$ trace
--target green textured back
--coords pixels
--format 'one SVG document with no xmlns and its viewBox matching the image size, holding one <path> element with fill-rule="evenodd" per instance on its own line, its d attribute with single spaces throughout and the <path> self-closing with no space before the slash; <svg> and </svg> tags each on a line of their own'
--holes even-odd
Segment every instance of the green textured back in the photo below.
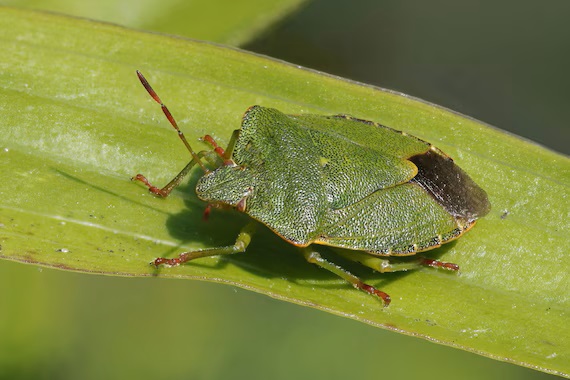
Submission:
<svg viewBox="0 0 570 380">
<path fill-rule="evenodd" d="M 232 158 L 238 166 L 223 166 L 202 178 L 197 185 L 198 196 L 205 201 L 235 206 L 245 197 L 247 214 L 263 223 L 285 239 L 296 245 L 305 246 L 314 242 L 324 244 L 385 254 L 407 252 L 415 244 L 420 247 L 456 232 L 458 225 L 465 226 L 467 222 L 451 216 L 437 201 L 418 185 L 409 182 L 418 172 L 418 167 L 407 158 L 427 153 L 431 147 L 430 143 L 377 124 L 344 116 L 286 115 L 277 110 L 254 105 L 244 116 L 241 132 L 235 146 Z"/>
</svg>

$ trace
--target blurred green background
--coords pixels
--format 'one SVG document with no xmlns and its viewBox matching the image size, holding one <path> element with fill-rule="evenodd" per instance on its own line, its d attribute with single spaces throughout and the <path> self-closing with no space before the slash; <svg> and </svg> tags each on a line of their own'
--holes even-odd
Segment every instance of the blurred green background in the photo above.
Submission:
<svg viewBox="0 0 570 380">
<path fill-rule="evenodd" d="M 380 1 L 376 0 L 321 0 L 310 3 L 300 14 L 286 20 L 270 34 L 250 44 L 244 48 L 305 66 L 359 81 L 402 92 L 443 106 L 527 138 L 566 154 L 570 154 L 570 112 L 568 90 L 570 86 L 570 45 L 569 2 L 565 0 L 551 0 L 547 2 L 507 0 L 496 1 L 488 0 L 469 1 L 435 0 Z"/>
<path fill-rule="evenodd" d="M 195 379 L 385 378 L 464 379 L 496 378 L 507 379 L 540 379 L 552 376 L 383 330 L 307 308 L 277 301 L 240 289 L 215 284 L 158 279 L 132 279 L 71 273 L 0 261 L 0 379 L 78 378 L 95 380 L 105 377 Z M 561 102 L 567 99 L 570 25 L 565 21 L 570 9 L 568 1 L 552 0 L 547 3 L 514 0 L 465 2 L 450 1 L 315 0 L 256 39 L 244 38 L 246 49 L 352 79 L 403 92 L 439 104 L 526 137 L 566 154 L 570 153 L 570 108 Z M 146 13 L 125 5 L 124 17 L 118 19 L 91 11 L 84 2 L 31 2 L 13 1 L 8 4 L 48 9 L 162 31 L 183 33 L 179 23 L 170 23 L 166 14 L 143 23 L 140 18 L 149 17 L 149 9 L 158 9 L 166 3 L 146 0 Z M 184 6 L 171 11 L 184 21 Z M 204 38 L 189 30 L 187 36 Z"/>
</svg>

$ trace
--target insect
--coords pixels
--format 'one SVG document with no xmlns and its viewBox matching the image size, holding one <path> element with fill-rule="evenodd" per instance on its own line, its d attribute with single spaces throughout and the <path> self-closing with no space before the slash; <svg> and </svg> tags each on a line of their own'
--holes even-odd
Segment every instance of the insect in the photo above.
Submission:
<svg viewBox="0 0 570 380">
<path fill-rule="evenodd" d="M 461 236 L 491 209 L 487 194 L 443 152 L 426 141 L 376 123 L 344 115 L 326 116 L 308 114 L 288 115 L 274 109 L 254 105 L 245 112 L 240 129 L 234 131 L 226 149 L 221 148 L 210 135 L 203 136 L 203 140 L 212 146 L 213 150 L 197 152 L 193 150 L 168 109 L 141 73 L 137 71 L 139 79 L 152 98 L 160 105 L 166 117 L 192 156 L 191 160 L 174 179 L 162 188 L 155 187 L 140 173 L 132 179 L 143 182 L 152 194 L 166 198 L 196 164 L 205 172 L 196 185 L 196 196 L 208 204 L 205 214 L 213 207 L 232 208 L 253 218 L 241 231 L 233 245 L 186 252 L 175 258 L 156 258 L 152 264 L 174 266 L 202 257 L 231 254 L 245 251 L 253 236 L 257 223 L 262 223 L 286 241 L 298 247 L 306 260 L 332 272 L 367 293 L 378 296 L 386 307 L 390 302 L 390 295 L 362 281 L 358 277 L 320 255 L 318 247 L 329 246 L 343 256 L 381 272 L 411 269 L 423 265 L 453 270 L 459 270 L 457 265 L 417 256 L 413 261 L 393 262 L 388 256 L 408 256 L 435 248 Z M 208 169 L 206 163 L 213 163 L 214 169 Z"/>
</svg>

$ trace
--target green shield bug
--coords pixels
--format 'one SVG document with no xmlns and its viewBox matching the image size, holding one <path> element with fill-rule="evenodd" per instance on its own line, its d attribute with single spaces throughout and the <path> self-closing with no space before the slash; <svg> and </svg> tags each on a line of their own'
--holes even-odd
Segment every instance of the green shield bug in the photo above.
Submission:
<svg viewBox="0 0 570 380">
<path fill-rule="evenodd" d="M 196 185 L 196 196 L 208 204 L 206 214 L 211 207 L 233 208 L 248 215 L 253 219 L 242 229 L 233 245 L 186 252 L 175 258 L 157 258 L 152 264 L 174 266 L 197 258 L 244 252 L 250 242 L 257 223 L 262 223 L 286 241 L 298 247 L 308 262 L 313 263 L 336 274 L 357 288 L 381 298 L 386 306 L 390 303 L 389 295 L 365 283 L 351 273 L 321 256 L 317 248 L 323 245 L 331 247 L 341 255 L 381 272 L 407 270 L 422 265 L 458 270 L 458 265 L 420 257 L 413 261 L 391 262 L 387 256 L 408 256 L 432 249 L 459 237 L 473 226 L 477 219 L 487 214 L 490 208 L 486 193 L 443 152 L 426 141 L 376 123 L 343 115 L 327 116 L 306 114 L 300 115 L 287 115 L 277 110 L 258 106 L 250 107 L 243 116 L 241 128 L 233 132 L 228 146 L 224 151 L 208 134 L 202 139 L 212 145 L 213 151 L 194 152 L 172 115 L 141 73 L 137 71 L 139 79 L 152 98 L 158 103 L 193 158 L 176 177 L 163 188 L 154 187 L 141 173 L 132 179 L 143 182 L 153 194 L 166 198 L 196 164 L 205 172 Z M 215 169 L 209 170 L 203 161 L 214 164 Z"/>
</svg>

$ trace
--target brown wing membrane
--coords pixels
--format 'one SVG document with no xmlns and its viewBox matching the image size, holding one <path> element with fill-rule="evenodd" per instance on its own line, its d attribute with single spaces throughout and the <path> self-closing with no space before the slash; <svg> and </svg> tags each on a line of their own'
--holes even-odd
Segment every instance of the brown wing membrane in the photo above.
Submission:
<svg viewBox="0 0 570 380">
<path fill-rule="evenodd" d="M 481 217 L 487 214 L 490 209 L 490 205 L 486 192 L 477 185 L 461 168 L 454 163 L 452 159 L 432 149 L 426 153 L 411 157 L 410 159 L 418 168 L 418 174 L 409 182 L 416 183 L 424 189 L 440 204 L 450 213 L 455 216 L 473 220 Z"/>
</svg>

